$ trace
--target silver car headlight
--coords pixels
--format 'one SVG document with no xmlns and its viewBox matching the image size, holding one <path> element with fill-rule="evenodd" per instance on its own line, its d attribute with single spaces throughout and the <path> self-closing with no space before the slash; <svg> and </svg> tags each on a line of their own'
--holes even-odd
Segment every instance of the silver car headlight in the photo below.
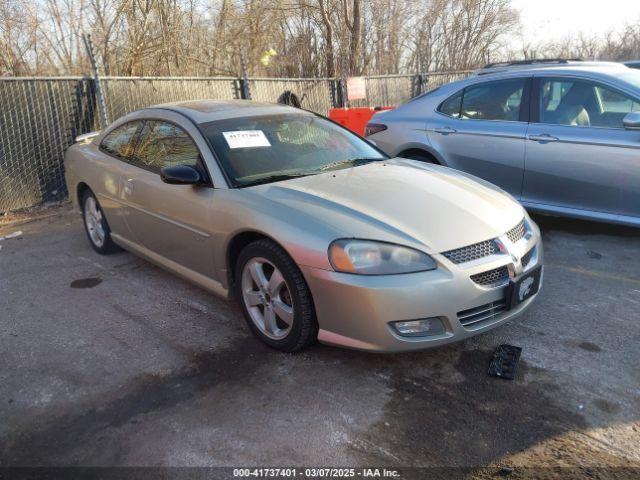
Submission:
<svg viewBox="0 0 640 480">
<path fill-rule="evenodd" d="M 438 264 L 427 254 L 411 248 L 383 242 L 354 239 L 340 239 L 333 242 L 329 248 L 329 261 L 335 270 L 341 272 L 366 275 L 379 275 L 411 273 L 436 269 Z"/>
</svg>

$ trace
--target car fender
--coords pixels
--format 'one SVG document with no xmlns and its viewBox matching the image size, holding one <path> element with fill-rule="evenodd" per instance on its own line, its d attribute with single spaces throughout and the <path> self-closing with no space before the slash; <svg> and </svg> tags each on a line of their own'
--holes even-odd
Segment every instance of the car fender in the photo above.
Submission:
<svg viewBox="0 0 640 480">
<path fill-rule="evenodd" d="M 395 157 L 400 156 L 401 153 L 410 150 L 419 150 L 423 151 L 428 154 L 432 155 L 441 165 L 445 166 L 449 166 L 448 163 L 444 157 L 428 143 L 413 142 L 409 142 L 401 145 L 396 148 L 392 156 Z"/>
<path fill-rule="evenodd" d="M 219 197 L 217 204 L 233 205 L 219 212 L 218 223 L 225 226 L 218 236 L 213 234 L 214 262 L 218 270 L 218 280 L 226 283 L 230 268 L 228 255 L 231 242 L 240 234 L 256 234 L 270 239 L 282 247 L 292 258 L 296 264 L 331 270 L 327 254 L 329 244 L 337 238 L 341 238 L 341 232 L 304 211 L 259 195 L 252 195 L 246 190 L 244 195 L 241 189 L 227 189 L 218 192 Z"/>
</svg>

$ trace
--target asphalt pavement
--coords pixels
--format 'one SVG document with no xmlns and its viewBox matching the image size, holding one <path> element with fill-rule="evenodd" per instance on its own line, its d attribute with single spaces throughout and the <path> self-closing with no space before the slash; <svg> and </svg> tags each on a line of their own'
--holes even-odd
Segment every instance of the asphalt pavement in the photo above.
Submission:
<svg viewBox="0 0 640 480">
<path fill-rule="evenodd" d="M 640 230 L 571 220 L 535 217 L 543 230 L 546 253 L 545 284 L 537 302 L 524 316 L 486 334 L 458 344 L 417 353 L 385 355 L 356 352 L 318 345 L 293 356 L 271 350 L 252 337 L 236 307 L 126 252 L 104 257 L 94 253 L 86 240 L 80 217 L 65 206 L 40 219 L 0 227 L 0 236 L 22 232 L 0 242 L 0 466 L 302 466 L 306 465 L 484 467 L 489 470 L 555 467 L 640 467 Z M 503 342 L 523 348 L 518 374 L 514 382 L 488 377 L 486 371 L 494 349 Z"/>
</svg>

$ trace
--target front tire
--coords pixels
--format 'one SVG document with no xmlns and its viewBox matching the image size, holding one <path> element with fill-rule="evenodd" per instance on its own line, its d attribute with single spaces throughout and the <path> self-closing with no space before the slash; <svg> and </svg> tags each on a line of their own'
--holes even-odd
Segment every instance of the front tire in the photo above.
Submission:
<svg viewBox="0 0 640 480">
<path fill-rule="evenodd" d="M 90 243 L 92 247 L 96 252 L 104 255 L 113 253 L 123 250 L 111 240 L 111 231 L 100 205 L 95 196 L 90 190 L 86 190 L 82 197 L 82 212 L 85 230 Z"/>
<path fill-rule="evenodd" d="M 409 152 L 405 153 L 399 155 L 400 157 L 413 160 L 419 161 L 424 163 L 433 164 L 439 164 L 432 156 L 426 154 L 415 152 Z"/>
<path fill-rule="evenodd" d="M 316 341 L 318 328 L 314 307 L 310 291 L 302 274 L 295 263 L 284 250 L 273 241 L 265 239 L 252 243 L 243 249 L 236 263 L 235 274 L 235 284 L 236 296 L 248 324 L 253 333 L 265 343 L 273 348 L 286 352 L 293 352 L 305 348 Z"/>
</svg>

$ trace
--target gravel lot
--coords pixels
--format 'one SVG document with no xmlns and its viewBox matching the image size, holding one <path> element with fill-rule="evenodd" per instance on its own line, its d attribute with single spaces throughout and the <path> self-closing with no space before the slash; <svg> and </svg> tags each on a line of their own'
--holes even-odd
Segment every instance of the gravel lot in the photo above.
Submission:
<svg viewBox="0 0 640 480">
<path fill-rule="evenodd" d="M 453 346 L 412 354 L 378 355 L 342 350 L 319 345 L 293 356 L 269 350 L 251 336 L 237 308 L 126 252 L 102 258 L 89 248 L 79 216 L 64 206 L 51 216 L 26 223 L 0 227 L 0 236 L 20 230 L 23 235 L 0 242 L 0 466 L 202 466 L 275 465 L 428 466 L 489 467 L 468 475 L 481 477 L 506 466 L 515 468 L 514 476 L 525 467 L 604 467 L 640 467 L 640 230 L 540 217 L 546 249 L 545 286 L 536 304 L 521 318 L 487 334 Z M 512 382 L 487 377 L 486 370 L 494 348 L 503 342 L 523 347 L 519 376 Z"/>
</svg>

